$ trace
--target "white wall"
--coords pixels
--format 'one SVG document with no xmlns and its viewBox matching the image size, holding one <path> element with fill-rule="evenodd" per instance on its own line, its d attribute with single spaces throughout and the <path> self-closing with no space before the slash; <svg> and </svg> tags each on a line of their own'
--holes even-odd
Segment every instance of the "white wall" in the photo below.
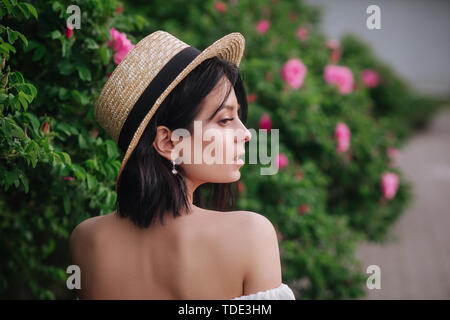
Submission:
<svg viewBox="0 0 450 320">
<path fill-rule="evenodd" d="M 377 57 L 389 64 L 407 81 L 420 92 L 450 95 L 450 1 L 442 0 L 378 0 L 374 1 L 364 0 L 306 0 L 306 3 L 323 8 L 321 28 L 328 37 L 339 38 L 342 34 L 350 32 L 357 35 L 372 47 Z M 366 26 L 366 20 L 368 16 L 366 9 L 371 3 L 379 6 L 381 10 L 381 30 L 369 30 Z"/>
</svg>

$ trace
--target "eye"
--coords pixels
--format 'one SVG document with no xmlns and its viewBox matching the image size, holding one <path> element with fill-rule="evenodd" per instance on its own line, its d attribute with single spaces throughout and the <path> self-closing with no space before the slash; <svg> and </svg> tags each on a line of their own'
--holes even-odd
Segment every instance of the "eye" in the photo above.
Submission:
<svg viewBox="0 0 450 320">
<path fill-rule="evenodd" d="M 226 118 L 221 120 L 218 122 L 225 124 L 229 122 L 227 121 L 232 121 L 235 119 L 233 118 Z"/>
</svg>

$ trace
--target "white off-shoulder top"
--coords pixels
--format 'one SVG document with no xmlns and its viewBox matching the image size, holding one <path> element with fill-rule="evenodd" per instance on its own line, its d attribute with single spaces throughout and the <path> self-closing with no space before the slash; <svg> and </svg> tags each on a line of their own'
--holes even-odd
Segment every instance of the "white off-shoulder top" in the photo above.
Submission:
<svg viewBox="0 0 450 320">
<path fill-rule="evenodd" d="M 295 300 L 295 297 L 292 290 L 286 285 L 286 284 L 282 283 L 279 287 L 251 294 L 238 297 L 231 299 L 232 300 Z"/>
<path fill-rule="evenodd" d="M 242 296 L 231 299 L 232 300 L 296 300 L 292 290 L 285 284 L 281 283 L 279 287 L 263 291 L 260 291 L 256 293 Z M 79 297 L 77 295 L 76 300 L 79 300 Z"/>
</svg>

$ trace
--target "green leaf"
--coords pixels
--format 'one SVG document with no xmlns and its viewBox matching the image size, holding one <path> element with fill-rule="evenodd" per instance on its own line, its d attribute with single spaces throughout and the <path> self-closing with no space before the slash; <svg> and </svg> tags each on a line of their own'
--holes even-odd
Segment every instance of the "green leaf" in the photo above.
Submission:
<svg viewBox="0 0 450 320">
<path fill-rule="evenodd" d="M 78 142 L 81 149 L 87 149 L 88 147 L 85 139 L 83 135 L 81 134 L 79 135 L 78 136 Z"/>
<path fill-rule="evenodd" d="M 102 61 L 103 65 L 107 65 L 109 63 L 110 57 L 110 52 L 107 48 L 106 44 L 101 46 L 98 52 L 99 52 L 100 58 Z"/>
<path fill-rule="evenodd" d="M 62 35 L 60 31 L 59 30 L 55 30 L 51 32 L 50 35 L 53 40 L 56 39 L 62 38 L 61 37 Z"/>
<path fill-rule="evenodd" d="M 78 103 L 82 105 L 85 105 L 89 103 L 89 98 L 85 95 L 77 90 L 72 90 L 72 96 L 74 100 Z"/>
<path fill-rule="evenodd" d="M 1 44 L 0 47 L 0 54 L 1 52 L 4 56 L 8 57 L 9 55 L 9 49 L 4 46 L 4 44 Z"/>
<path fill-rule="evenodd" d="M 30 13 L 28 9 L 25 5 L 24 3 L 18 3 L 17 6 L 22 12 L 27 20 L 28 18 L 29 20 L 30 14 Z"/>
<path fill-rule="evenodd" d="M 115 173 L 114 167 L 110 164 L 112 163 L 108 162 L 104 164 L 104 170 L 105 170 L 108 177 L 112 177 L 118 173 L 116 171 Z"/>
<path fill-rule="evenodd" d="M 75 70 L 75 66 L 72 64 L 67 60 L 64 60 L 59 63 L 58 62 L 58 67 L 60 74 L 65 75 L 69 75 Z"/>
<path fill-rule="evenodd" d="M 21 103 L 25 111 L 27 110 L 28 104 L 29 103 L 28 100 L 28 94 L 27 96 L 24 92 L 20 91 L 18 95 L 19 102 Z"/>
<path fill-rule="evenodd" d="M 8 186 L 13 184 L 17 184 L 19 181 L 19 180 L 16 169 L 12 171 L 6 171 L 5 174 L 5 180 Z"/>
<path fill-rule="evenodd" d="M 87 186 L 88 190 L 92 190 L 97 184 L 96 180 L 91 174 L 87 173 L 86 175 L 87 179 L 86 178 L 87 184 Z"/>
<path fill-rule="evenodd" d="M 55 11 L 62 10 L 63 8 L 61 3 L 59 2 L 53 2 L 52 6 L 52 10 Z"/>
<path fill-rule="evenodd" d="M 32 167 L 35 168 L 37 164 L 38 160 L 38 155 L 37 150 L 36 152 L 32 152 L 31 155 Z"/>
<path fill-rule="evenodd" d="M 66 194 L 63 199 L 63 202 L 64 210 L 66 214 L 70 214 L 71 207 L 70 202 L 70 200 L 68 196 Z"/>
<path fill-rule="evenodd" d="M 52 239 L 50 239 L 48 243 L 48 244 L 42 246 L 42 256 L 45 258 L 53 252 L 55 247 L 55 241 Z"/>
<path fill-rule="evenodd" d="M 8 96 L 7 94 L 1 93 L 0 94 L 0 103 L 2 103 L 7 100 Z"/>
<path fill-rule="evenodd" d="M 11 140 L 10 127 L 9 123 L 6 118 L 3 118 L 2 121 L 2 127 L 3 133 L 7 140 Z"/>
<path fill-rule="evenodd" d="M 31 103 L 35 95 L 34 96 L 33 91 L 29 85 L 29 84 L 22 83 L 24 84 L 19 83 L 12 86 L 19 92 L 23 92 L 25 94 L 24 98 L 30 103 Z"/>
<path fill-rule="evenodd" d="M 36 20 L 38 19 L 38 15 L 37 11 L 34 6 L 28 3 L 24 2 L 21 4 L 24 4 L 28 9 L 30 13 L 34 16 Z"/>
<path fill-rule="evenodd" d="M 13 30 L 8 27 L 7 28 L 7 32 L 8 42 L 11 44 L 15 44 L 13 43 L 17 40 L 18 36 L 18 32 L 17 32 Z"/>
<path fill-rule="evenodd" d="M 42 45 L 39 44 L 36 48 L 32 57 L 32 61 L 36 61 L 35 62 L 39 60 L 44 56 L 46 52 L 46 48 Z"/>
<path fill-rule="evenodd" d="M 37 93 L 37 89 L 36 88 L 33 84 L 29 83 L 24 84 L 28 87 L 31 92 L 30 94 L 31 94 L 33 98 L 36 97 Z"/>
<path fill-rule="evenodd" d="M 13 129 L 11 132 L 13 136 L 18 138 L 22 140 L 26 140 L 24 139 L 26 138 L 24 132 L 21 127 L 20 127 L 16 124 L 15 123 L 11 123 L 11 125 Z"/>
<path fill-rule="evenodd" d="M 10 2 L 7 0 L 2 0 L 2 1 L 4 4 L 8 12 L 8 14 L 12 14 L 11 13 L 12 8 Z"/>
<path fill-rule="evenodd" d="M 24 186 L 25 192 L 26 193 L 28 193 L 29 189 L 29 182 L 28 178 L 24 175 L 20 175 L 20 179 L 21 179 Z"/>
<path fill-rule="evenodd" d="M 85 178 L 86 173 L 84 169 L 80 166 L 76 164 L 72 164 L 72 168 L 76 177 L 81 180 L 84 180 Z"/>
<path fill-rule="evenodd" d="M 73 135 L 72 134 L 70 130 L 70 126 L 68 124 L 60 122 L 58 122 L 55 129 L 64 133 L 65 135 L 69 136 Z"/>
<path fill-rule="evenodd" d="M 16 71 L 10 74 L 10 82 L 12 85 L 19 84 L 23 84 L 25 81 L 23 76 L 20 72 Z"/>
<path fill-rule="evenodd" d="M 70 55 L 71 49 L 69 41 L 63 38 L 62 43 L 62 57 L 68 57 Z"/>
<path fill-rule="evenodd" d="M 30 103 L 33 101 L 33 97 L 31 95 L 27 94 L 23 91 L 20 91 L 19 94 L 20 95 L 25 99 L 26 99 L 27 102 Z"/>
<path fill-rule="evenodd" d="M 28 44 L 29 45 L 24 48 L 24 52 L 28 52 L 32 50 L 38 46 L 39 44 L 39 42 L 32 40 L 30 40 Z"/>
<path fill-rule="evenodd" d="M 23 34 L 19 33 L 19 36 L 24 43 L 24 46 L 27 47 L 28 45 L 28 41 L 27 39 Z"/>
<path fill-rule="evenodd" d="M 99 48 L 99 45 L 91 38 L 86 38 L 85 41 L 86 44 L 88 49 L 92 49 L 94 50 Z"/>
<path fill-rule="evenodd" d="M 77 66 L 78 73 L 80 77 L 83 81 L 91 81 L 91 74 L 89 69 L 83 66 Z"/>
<path fill-rule="evenodd" d="M 22 114 L 27 117 L 30 121 L 32 125 L 34 131 L 38 131 L 40 126 L 40 122 L 39 121 L 35 115 L 31 113 L 26 112 Z"/>
<path fill-rule="evenodd" d="M 106 198 L 105 200 L 106 206 L 110 207 L 112 204 L 113 196 L 112 198 L 112 193 L 111 191 L 107 191 Z"/>
<path fill-rule="evenodd" d="M 0 48 L 4 48 L 2 49 L 5 50 L 8 55 L 10 50 L 11 51 L 13 51 L 11 52 L 16 53 L 16 49 L 8 43 L 6 42 L 5 42 L 0 45 Z"/>
<path fill-rule="evenodd" d="M 134 20 L 135 25 L 137 26 L 138 30 L 142 30 L 144 27 L 147 21 L 147 20 L 144 16 L 140 15 L 135 15 Z"/>
<path fill-rule="evenodd" d="M 85 161 L 85 165 L 89 168 L 94 170 L 98 170 L 98 164 L 96 160 L 94 159 L 89 159 Z"/>
<path fill-rule="evenodd" d="M 64 165 L 60 156 L 57 152 L 52 152 L 51 155 L 52 158 L 53 156 L 53 166 L 60 165 L 60 164 Z"/>
<path fill-rule="evenodd" d="M 70 165 L 72 164 L 70 155 L 68 153 L 64 152 L 60 152 L 59 154 L 63 157 L 66 164 Z"/>
<path fill-rule="evenodd" d="M 107 151 L 108 158 L 116 158 L 118 155 L 117 148 L 115 142 L 111 140 L 108 140 L 104 143 L 106 143 Z"/>
</svg>

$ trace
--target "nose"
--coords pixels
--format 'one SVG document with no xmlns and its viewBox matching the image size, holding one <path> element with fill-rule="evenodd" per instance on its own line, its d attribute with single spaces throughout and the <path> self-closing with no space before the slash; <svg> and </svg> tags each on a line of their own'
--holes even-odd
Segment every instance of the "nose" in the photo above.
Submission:
<svg viewBox="0 0 450 320">
<path fill-rule="evenodd" d="M 239 120 L 241 127 L 238 129 L 242 130 L 243 134 L 238 136 L 240 137 L 239 138 L 243 137 L 244 141 L 244 143 L 248 142 L 251 139 L 252 135 L 251 133 L 243 123 Z M 238 137 L 235 138 L 238 139 Z"/>
<path fill-rule="evenodd" d="M 245 130 L 245 142 L 248 142 L 251 138 L 252 136 L 250 131 L 244 126 Z"/>
</svg>

